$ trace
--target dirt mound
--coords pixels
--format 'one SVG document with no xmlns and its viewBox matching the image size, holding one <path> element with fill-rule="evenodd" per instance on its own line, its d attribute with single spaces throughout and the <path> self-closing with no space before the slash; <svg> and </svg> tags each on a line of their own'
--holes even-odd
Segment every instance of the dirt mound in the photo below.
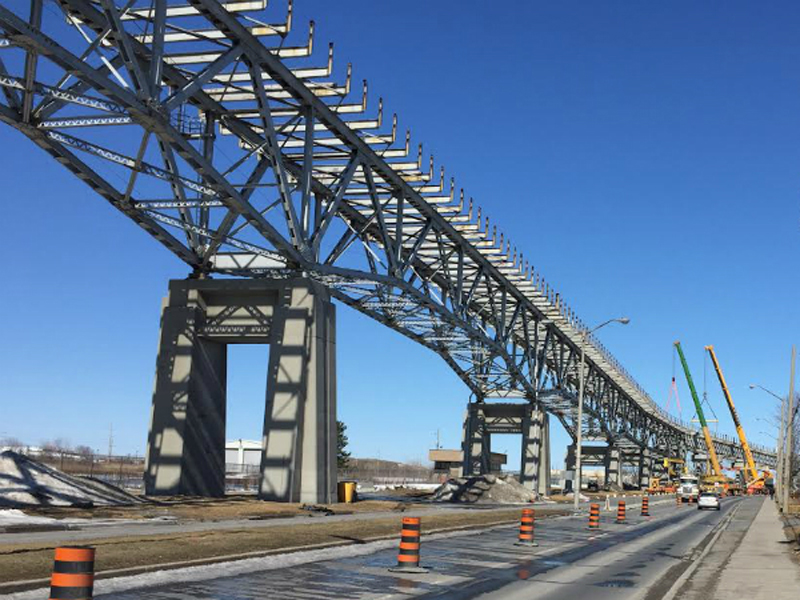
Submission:
<svg viewBox="0 0 800 600">
<path fill-rule="evenodd" d="M 12 451 L 0 452 L 0 506 L 18 507 L 29 506 L 73 506 L 80 507 L 126 505 L 144 502 L 141 498 L 132 495 L 113 485 L 93 478 L 68 475 L 54 468 Z"/>
<path fill-rule="evenodd" d="M 537 494 L 523 486 L 512 476 L 481 475 L 473 477 L 450 479 L 442 484 L 433 494 L 432 501 L 439 502 L 505 504 L 514 504 L 534 502 L 537 498 Z"/>
</svg>

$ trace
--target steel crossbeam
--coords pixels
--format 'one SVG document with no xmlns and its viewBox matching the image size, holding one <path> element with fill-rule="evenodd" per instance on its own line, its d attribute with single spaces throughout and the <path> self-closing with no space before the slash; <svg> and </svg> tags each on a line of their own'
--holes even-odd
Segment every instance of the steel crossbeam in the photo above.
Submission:
<svg viewBox="0 0 800 600">
<path fill-rule="evenodd" d="M 467 386 L 476 402 L 494 398 L 517 398 L 539 403 L 573 433 L 579 425 L 591 434 L 668 455 L 693 451 L 702 443 L 696 429 L 662 411 L 596 338 L 588 341 L 584 423 L 575 423 L 579 341 L 586 328 L 572 310 L 489 219 L 419 148 L 412 155 L 411 134 L 397 136 L 397 116 L 386 133 L 380 100 L 376 115 L 369 115 L 366 81 L 350 99 L 352 67 L 346 67 L 344 83 L 336 83 L 332 44 L 324 67 L 304 63 L 313 59 L 313 22 L 304 45 L 287 46 L 293 23 L 291 1 L 283 17 L 270 18 L 265 0 L 57 0 L 61 19 L 41 12 L 38 0 L 31 0 L 31 11 L 20 15 L 0 5 L 0 120 L 26 135 L 189 265 L 195 278 L 220 274 L 253 278 L 281 277 L 303 272 L 325 284 L 337 299 L 438 353 Z M 720 455 L 734 460 L 742 454 L 735 439 L 720 436 L 714 440 Z M 774 452 L 754 447 L 756 458 L 766 465 L 774 464 Z M 120 179 L 128 184 L 117 188 L 111 182 Z"/>
</svg>

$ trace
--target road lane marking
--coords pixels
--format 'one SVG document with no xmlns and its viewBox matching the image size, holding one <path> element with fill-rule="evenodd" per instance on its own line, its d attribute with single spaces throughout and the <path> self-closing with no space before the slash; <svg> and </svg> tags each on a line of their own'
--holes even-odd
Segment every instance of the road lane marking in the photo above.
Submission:
<svg viewBox="0 0 800 600">
<path fill-rule="evenodd" d="M 689 566 L 678 578 L 662 598 L 662 600 L 673 600 L 682 586 L 688 579 L 699 567 L 705 557 L 711 550 L 720 536 L 726 529 L 742 505 L 742 502 L 736 504 L 731 510 L 718 524 L 715 531 L 709 541 L 698 554 L 698 548 L 695 548 L 686 560 L 692 562 Z"/>
</svg>

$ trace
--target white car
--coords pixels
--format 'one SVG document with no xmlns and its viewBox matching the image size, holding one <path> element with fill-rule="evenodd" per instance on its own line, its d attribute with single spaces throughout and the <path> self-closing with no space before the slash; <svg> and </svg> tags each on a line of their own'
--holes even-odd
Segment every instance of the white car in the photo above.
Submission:
<svg viewBox="0 0 800 600">
<path fill-rule="evenodd" d="M 718 511 L 720 510 L 720 500 L 717 494 L 710 492 L 704 492 L 700 494 L 698 501 L 698 510 L 709 509 L 714 509 Z"/>
</svg>

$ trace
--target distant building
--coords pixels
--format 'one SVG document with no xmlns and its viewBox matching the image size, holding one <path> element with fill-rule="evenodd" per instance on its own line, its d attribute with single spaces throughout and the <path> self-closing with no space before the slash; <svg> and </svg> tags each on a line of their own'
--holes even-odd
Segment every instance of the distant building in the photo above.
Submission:
<svg viewBox="0 0 800 600">
<path fill-rule="evenodd" d="M 225 454 L 226 472 L 231 473 L 245 473 L 260 470 L 262 452 L 262 442 L 258 441 L 238 439 L 226 442 L 225 447 Z"/>
<path fill-rule="evenodd" d="M 463 462 L 463 452 L 460 450 L 437 449 L 429 451 L 429 458 L 434 464 L 434 471 L 440 473 L 445 473 L 450 477 L 460 477 L 462 472 Z M 490 472 L 501 472 L 503 467 L 507 462 L 507 455 L 502 453 L 490 452 Z"/>
</svg>

